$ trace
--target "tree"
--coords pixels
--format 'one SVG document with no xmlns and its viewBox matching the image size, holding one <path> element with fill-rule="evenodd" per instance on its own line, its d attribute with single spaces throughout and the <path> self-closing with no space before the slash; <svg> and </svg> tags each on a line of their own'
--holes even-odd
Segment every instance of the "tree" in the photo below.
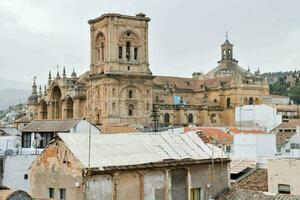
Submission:
<svg viewBox="0 0 300 200">
<path fill-rule="evenodd" d="M 288 95 L 293 102 L 297 104 L 300 104 L 300 84 L 299 84 L 295 86 L 294 86 L 289 89 Z"/>
</svg>

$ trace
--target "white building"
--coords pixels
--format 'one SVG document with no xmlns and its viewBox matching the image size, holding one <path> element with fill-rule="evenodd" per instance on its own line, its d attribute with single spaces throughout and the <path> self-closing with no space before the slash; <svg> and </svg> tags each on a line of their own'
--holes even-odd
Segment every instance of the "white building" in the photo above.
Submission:
<svg viewBox="0 0 300 200">
<path fill-rule="evenodd" d="M 270 131 L 282 123 L 282 115 L 277 113 L 276 109 L 270 106 L 262 104 L 263 105 L 247 105 L 240 107 L 236 107 L 235 110 L 235 122 L 236 126 L 249 127 L 258 127 L 263 128 L 268 132 Z"/>
<path fill-rule="evenodd" d="M 258 166 L 259 167 L 264 168 L 269 158 L 274 158 L 277 152 L 276 143 L 276 135 L 274 134 L 253 133 L 255 134 L 246 133 L 248 134 L 234 134 L 233 151 L 233 156 L 236 157 L 240 157 L 245 158 L 251 160 L 255 160 Z"/>
</svg>

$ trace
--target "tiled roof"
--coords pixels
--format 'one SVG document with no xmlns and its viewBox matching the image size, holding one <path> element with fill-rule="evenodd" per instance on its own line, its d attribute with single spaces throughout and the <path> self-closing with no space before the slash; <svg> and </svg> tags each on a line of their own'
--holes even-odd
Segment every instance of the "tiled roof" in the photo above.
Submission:
<svg viewBox="0 0 300 200">
<path fill-rule="evenodd" d="M 267 132 L 265 131 L 260 129 L 250 128 L 245 128 L 247 127 L 240 129 L 239 129 L 235 127 L 231 127 L 230 130 L 232 133 L 237 134 L 243 133 L 244 134 L 264 134 Z"/>
<path fill-rule="evenodd" d="M 17 123 L 28 123 L 32 121 L 33 120 L 29 117 L 27 116 L 23 116 L 18 119 L 13 122 Z"/>
<path fill-rule="evenodd" d="M 226 132 L 221 130 L 220 128 L 206 127 L 197 127 L 193 128 L 185 127 L 184 131 L 187 132 L 192 130 L 196 130 L 202 132 L 207 138 L 211 140 L 211 139 L 215 140 L 219 143 L 226 144 L 231 144 L 233 140 L 233 138 L 230 134 Z"/>
<path fill-rule="evenodd" d="M 216 199 L 219 200 L 300 200 L 300 196 L 296 195 L 277 194 L 273 194 L 265 192 L 260 192 L 247 190 L 237 189 L 232 189 L 227 192 Z"/>
<path fill-rule="evenodd" d="M 286 143 L 288 141 L 286 140 L 292 137 L 292 136 L 296 134 L 296 132 L 277 132 L 276 135 L 276 144 L 278 145 L 282 145 Z"/>
<path fill-rule="evenodd" d="M 155 163 L 159 163 L 164 164 L 168 161 L 178 162 L 187 161 L 211 160 L 212 152 L 212 145 L 207 145 L 200 139 L 196 133 L 181 134 L 155 133 L 125 134 L 92 134 L 91 137 L 90 155 L 89 152 L 89 137 L 78 134 L 63 134 L 58 133 L 59 137 L 73 154 L 81 163 L 86 168 L 90 167 L 97 171 L 101 171 L 109 169 L 120 168 L 126 167 L 126 168 L 146 165 L 155 165 Z M 226 159 L 225 154 L 222 154 L 221 149 L 214 147 L 214 159 Z M 90 166 L 89 163 L 89 154 L 90 156 Z"/>
<path fill-rule="evenodd" d="M 34 120 L 22 129 L 22 132 L 37 132 L 35 131 L 42 132 L 69 132 L 71 128 L 72 128 L 82 120 L 79 119 L 69 119 L 65 120 Z"/>
<path fill-rule="evenodd" d="M 220 77 L 208 78 L 200 80 L 193 78 L 174 77 L 166 76 L 155 76 L 154 80 L 153 81 L 155 85 L 158 85 L 163 86 L 164 84 L 168 84 L 172 85 L 172 84 L 176 86 L 176 88 L 185 89 L 201 89 L 201 85 L 204 86 L 204 85 L 209 88 L 219 86 L 221 81 L 222 82 L 229 83 L 233 81 L 234 77 L 232 76 L 224 76 Z"/>
<path fill-rule="evenodd" d="M 232 187 L 235 189 L 242 189 L 256 191 L 260 191 L 267 192 L 268 190 L 268 179 L 267 170 L 265 169 L 258 169 L 248 176 L 244 178 L 240 181 L 236 183 L 234 183 Z"/>
<path fill-rule="evenodd" d="M 282 112 L 286 111 L 290 111 L 297 112 L 298 109 L 300 109 L 296 106 L 298 105 L 278 105 L 274 106 L 276 107 L 278 111 L 284 111 Z"/>
<path fill-rule="evenodd" d="M 284 121 L 276 128 L 278 129 L 291 128 L 296 129 L 297 126 L 300 126 L 300 119 L 288 119 L 288 121 Z"/>
</svg>

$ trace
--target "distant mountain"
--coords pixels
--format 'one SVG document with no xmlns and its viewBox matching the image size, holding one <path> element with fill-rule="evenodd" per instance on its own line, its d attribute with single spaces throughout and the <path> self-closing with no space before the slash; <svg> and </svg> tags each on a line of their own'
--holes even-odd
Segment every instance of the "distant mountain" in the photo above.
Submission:
<svg viewBox="0 0 300 200">
<path fill-rule="evenodd" d="M 0 110 L 7 109 L 10 105 L 14 105 L 20 103 L 26 103 L 26 101 L 28 97 L 31 93 L 31 91 L 30 90 L 14 89 L 7 88 L 5 89 L 0 90 Z"/>
</svg>

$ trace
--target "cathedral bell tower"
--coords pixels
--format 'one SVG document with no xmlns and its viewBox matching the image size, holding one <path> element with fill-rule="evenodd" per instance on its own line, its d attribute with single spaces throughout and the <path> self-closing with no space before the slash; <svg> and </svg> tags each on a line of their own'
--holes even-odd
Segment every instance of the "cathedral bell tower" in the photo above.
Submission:
<svg viewBox="0 0 300 200">
<path fill-rule="evenodd" d="M 151 20 L 145 14 L 141 13 L 134 16 L 130 16 L 112 13 L 107 13 L 95 19 L 88 21 L 90 25 L 91 49 L 91 71 L 90 75 L 101 74 L 128 74 L 147 75 L 151 75 L 151 71 L 149 70 L 148 53 L 148 22 Z"/>
<path fill-rule="evenodd" d="M 233 58 L 233 44 L 230 43 L 228 39 L 228 33 L 226 33 L 226 38 L 225 42 L 221 45 L 221 60 L 219 62 L 221 69 L 231 68 L 232 66 L 237 65 L 238 61 Z"/>
</svg>

